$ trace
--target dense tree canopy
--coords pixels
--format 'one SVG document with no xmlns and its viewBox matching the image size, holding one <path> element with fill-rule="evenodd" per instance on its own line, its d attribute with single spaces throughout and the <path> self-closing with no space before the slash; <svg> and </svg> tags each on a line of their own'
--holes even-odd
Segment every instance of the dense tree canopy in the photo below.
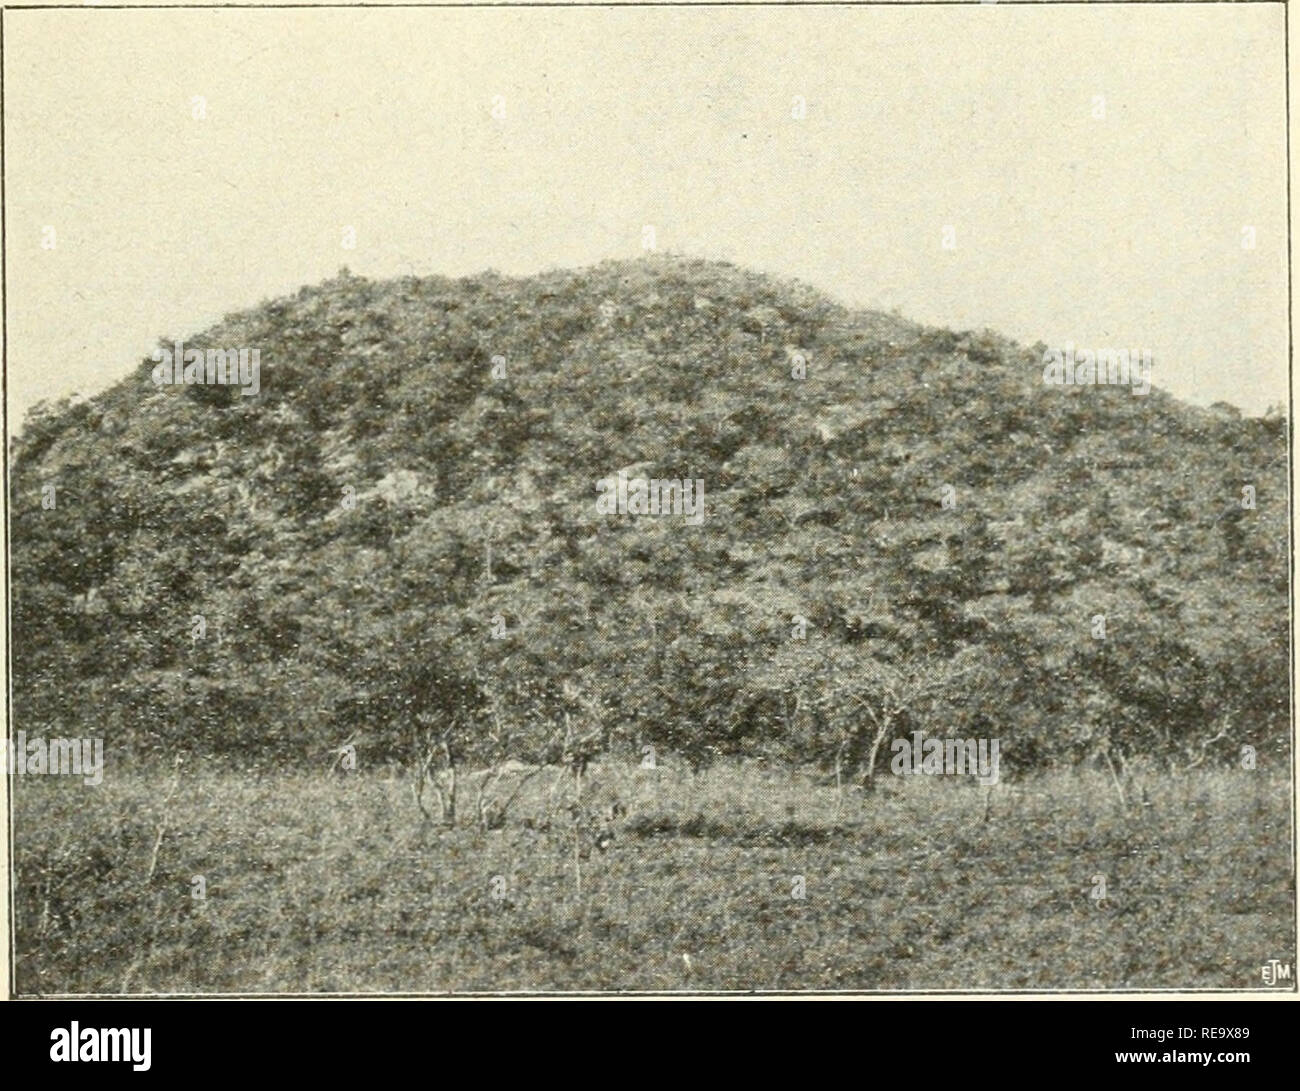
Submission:
<svg viewBox="0 0 1300 1091">
<path fill-rule="evenodd" d="M 153 384 L 150 360 L 103 395 L 39 408 L 12 444 L 12 629 L 16 727 L 101 733 L 122 751 L 188 749 L 308 762 L 344 737 L 360 737 L 363 760 L 397 752 L 418 720 L 456 715 L 464 758 L 538 757 L 564 715 L 599 730 L 606 747 L 672 747 L 698 764 L 732 751 L 827 762 L 847 747 L 860 762 L 882 707 L 904 728 L 1001 736 L 1007 765 L 1079 758 L 1100 739 L 1177 764 L 1205 748 L 1225 760 L 1242 744 L 1286 747 L 1289 697 L 1286 420 L 1182 405 L 1158 390 L 1043 385 L 1043 347 L 1023 348 L 991 334 L 931 330 L 882 314 L 847 311 L 810 290 L 715 263 L 658 258 L 527 278 L 407 279 L 376 283 L 349 274 L 227 318 L 186 345 L 260 349 L 260 393 Z M 597 481 L 626 477 L 703 482 L 704 517 L 599 514 Z"/>
</svg>

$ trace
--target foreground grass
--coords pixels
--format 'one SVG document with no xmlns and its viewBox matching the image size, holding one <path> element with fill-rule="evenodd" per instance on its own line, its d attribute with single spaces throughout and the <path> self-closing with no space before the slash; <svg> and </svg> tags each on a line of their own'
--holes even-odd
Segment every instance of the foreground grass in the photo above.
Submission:
<svg viewBox="0 0 1300 1091">
<path fill-rule="evenodd" d="M 891 778 L 875 794 L 849 793 L 838 816 L 835 792 L 792 773 L 721 767 L 701 775 L 610 766 L 592 771 L 584 797 L 595 807 L 617 796 L 628 810 L 603 852 L 559 810 L 546 822 L 548 777 L 536 777 L 499 830 L 423 826 L 404 780 L 363 775 L 340 779 L 285 774 L 258 778 L 213 770 L 186 770 L 168 801 L 171 773 L 112 775 L 94 789 L 65 778 L 15 778 L 16 987 L 19 994 L 265 991 L 322 992 L 541 990 L 1092 988 L 1259 988 L 1261 964 L 1294 952 L 1289 783 L 1251 771 L 1217 771 L 1147 782 L 1148 803 L 1123 809 L 1104 779 L 1087 774 L 1056 774 L 987 791 L 955 778 Z"/>
</svg>

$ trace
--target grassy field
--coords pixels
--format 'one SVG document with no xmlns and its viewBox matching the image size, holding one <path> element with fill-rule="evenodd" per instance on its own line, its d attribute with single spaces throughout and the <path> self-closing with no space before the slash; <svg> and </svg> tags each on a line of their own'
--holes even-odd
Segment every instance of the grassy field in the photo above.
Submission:
<svg viewBox="0 0 1300 1091">
<path fill-rule="evenodd" d="M 1061 773 L 985 790 L 957 777 L 888 778 L 876 793 L 849 792 L 838 815 L 835 790 L 791 772 L 725 766 L 700 774 L 608 766 L 590 771 L 583 798 L 595 811 L 617 796 L 626 809 L 604 851 L 560 808 L 545 822 L 549 773 L 533 778 L 501 829 L 479 830 L 468 821 L 472 788 L 462 790 L 462 825 L 453 831 L 422 824 L 407 781 L 392 775 L 239 775 L 207 768 L 133 776 L 110 769 L 98 788 L 62 777 L 15 777 L 16 989 L 21 994 L 191 992 L 424 992 L 502 990 L 1260 988 L 1262 963 L 1294 952 L 1289 784 L 1254 772 L 1227 770 L 1156 779 L 1129 787 L 1136 802 L 1124 811 L 1108 781 L 1093 773 Z"/>
</svg>

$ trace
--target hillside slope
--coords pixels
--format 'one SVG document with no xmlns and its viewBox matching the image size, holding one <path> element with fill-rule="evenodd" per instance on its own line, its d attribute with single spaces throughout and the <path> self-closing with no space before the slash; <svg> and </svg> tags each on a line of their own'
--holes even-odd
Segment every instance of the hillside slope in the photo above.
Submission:
<svg viewBox="0 0 1300 1091">
<path fill-rule="evenodd" d="M 695 762 L 738 751 L 861 764 L 883 715 L 890 729 L 1001 737 L 1007 766 L 1081 757 L 1100 740 L 1174 764 L 1233 758 L 1244 742 L 1286 753 L 1288 706 L 1286 422 L 1187 407 L 1157 391 L 1043 385 L 1043 353 L 990 335 L 927 329 L 884 314 L 848 312 L 812 290 L 709 262 L 657 258 L 526 278 L 339 278 L 227 318 L 185 345 L 260 350 L 260 393 L 209 385 L 156 386 L 149 360 L 104 395 L 35 412 L 13 444 L 11 472 L 12 628 L 16 729 L 104 736 L 111 753 L 196 749 L 308 764 L 353 735 L 366 761 L 400 753 L 414 725 L 455 722 L 454 743 L 467 757 L 538 756 L 565 717 L 630 753 L 650 744 L 682 751 Z M 627 477 L 703 481 L 703 516 L 601 514 L 597 483 L 626 467 Z"/>
</svg>

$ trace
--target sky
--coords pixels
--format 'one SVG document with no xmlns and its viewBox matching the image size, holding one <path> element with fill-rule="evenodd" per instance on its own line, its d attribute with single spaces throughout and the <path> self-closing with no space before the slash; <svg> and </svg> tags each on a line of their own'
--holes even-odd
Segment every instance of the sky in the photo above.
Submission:
<svg viewBox="0 0 1300 1091">
<path fill-rule="evenodd" d="M 659 250 L 723 260 L 807 282 L 841 301 L 959 330 L 989 328 L 1027 343 L 1150 349 L 1155 385 L 1199 405 L 1225 399 L 1254 414 L 1288 399 L 1284 29 L 1282 5 L 970 6 L 958 7 L 356 10 L 6 11 L 4 58 L 6 185 L 7 388 L 11 430 L 38 400 L 97 391 L 128 374 L 163 339 L 197 333 L 224 315 L 335 275 L 344 264 L 361 276 L 523 274 L 640 255 L 648 224 Z"/>
</svg>

